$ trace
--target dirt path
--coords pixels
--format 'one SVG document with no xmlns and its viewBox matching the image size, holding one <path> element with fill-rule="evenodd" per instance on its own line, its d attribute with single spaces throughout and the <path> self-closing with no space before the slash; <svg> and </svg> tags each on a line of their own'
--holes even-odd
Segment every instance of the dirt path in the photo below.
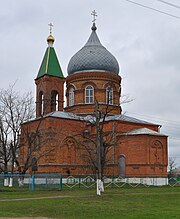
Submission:
<svg viewBox="0 0 180 219">
<path fill-rule="evenodd" d="M 1 219 L 49 219 L 51 218 L 43 217 L 25 217 L 15 218 L 1 217 L 0 218 Z"/>
<path fill-rule="evenodd" d="M 27 198 L 22 198 L 8 199 L 4 199 L 0 200 L 0 202 L 4 202 L 15 201 L 22 201 L 31 200 L 35 200 L 50 199 L 61 198 L 65 198 L 74 197 L 72 196 L 48 196 L 50 197 L 44 196 L 46 197 L 41 197 Z M 1 216 L 0 219 L 2 219 Z"/>
</svg>

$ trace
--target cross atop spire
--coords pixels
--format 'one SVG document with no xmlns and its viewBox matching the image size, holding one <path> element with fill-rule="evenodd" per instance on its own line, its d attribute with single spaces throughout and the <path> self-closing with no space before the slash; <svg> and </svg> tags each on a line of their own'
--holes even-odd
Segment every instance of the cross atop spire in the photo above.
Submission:
<svg viewBox="0 0 180 219">
<path fill-rule="evenodd" d="M 51 23 L 48 24 L 48 25 L 50 29 L 50 34 L 52 34 L 52 27 L 55 26 Z"/>
<path fill-rule="evenodd" d="M 94 9 L 91 14 L 93 17 L 93 18 L 92 22 L 95 23 L 97 15 L 97 13 Z"/>
<path fill-rule="evenodd" d="M 48 24 L 50 30 L 50 34 L 47 39 L 47 40 L 49 47 L 53 47 L 54 39 L 54 37 L 52 35 L 52 27 L 55 26 L 51 23 Z"/>
</svg>

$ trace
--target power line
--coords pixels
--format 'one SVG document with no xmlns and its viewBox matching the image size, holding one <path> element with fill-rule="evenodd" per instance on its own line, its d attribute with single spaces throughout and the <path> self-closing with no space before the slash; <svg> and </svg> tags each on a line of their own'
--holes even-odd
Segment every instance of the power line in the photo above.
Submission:
<svg viewBox="0 0 180 219">
<path fill-rule="evenodd" d="M 176 121 L 168 120 L 164 120 L 161 118 L 153 116 L 147 115 L 138 114 L 138 113 L 129 112 L 130 114 L 134 114 L 139 116 L 142 117 L 140 118 L 145 117 L 145 121 L 146 119 L 148 120 L 147 116 L 148 117 L 151 118 L 151 121 L 154 120 L 158 121 L 157 120 L 157 119 L 162 121 L 168 123 L 167 125 L 163 124 L 164 129 L 166 126 L 166 133 L 169 137 L 170 140 L 180 141 L 180 137 L 174 136 L 174 134 L 171 130 L 172 128 L 179 129 L 180 127 L 180 123 L 174 122 Z"/>
<path fill-rule="evenodd" d="M 176 140 L 176 141 L 180 141 L 180 138 L 173 137 L 169 136 L 169 139 Z"/>
<path fill-rule="evenodd" d="M 164 14 L 168 16 L 170 16 L 177 19 L 180 19 L 180 17 L 166 12 L 153 8 L 142 4 L 138 3 L 134 1 L 128 0 L 124 0 L 126 1 L 133 4 L 137 5 L 144 8 L 152 10 L 158 12 L 162 14 Z"/>
<path fill-rule="evenodd" d="M 180 6 L 166 1 L 162 0 L 156 0 L 162 3 L 166 4 L 173 7 L 180 9 Z"/>
<path fill-rule="evenodd" d="M 133 112 L 128 112 L 127 110 L 128 113 L 140 116 L 146 118 L 144 119 L 149 119 L 150 118 L 157 121 L 157 120 L 168 123 L 168 125 L 171 124 L 173 126 L 178 126 L 175 128 L 179 128 L 180 126 L 180 122 L 170 120 L 166 120 L 162 118 L 156 116 L 146 115 L 141 114 Z"/>
</svg>

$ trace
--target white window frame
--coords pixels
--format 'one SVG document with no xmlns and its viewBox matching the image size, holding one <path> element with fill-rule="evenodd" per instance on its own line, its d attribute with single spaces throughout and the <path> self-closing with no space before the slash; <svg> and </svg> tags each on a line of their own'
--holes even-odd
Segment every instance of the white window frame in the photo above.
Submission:
<svg viewBox="0 0 180 219">
<path fill-rule="evenodd" d="M 106 104 L 113 105 L 113 88 L 109 86 L 106 88 Z"/>
<path fill-rule="evenodd" d="M 57 112 L 59 108 L 59 94 L 57 92 L 55 100 L 56 101 L 56 105 L 55 108 Z"/>
<path fill-rule="evenodd" d="M 88 85 L 87 87 L 86 85 L 85 92 L 85 103 L 88 104 L 94 103 L 94 87 L 90 85 Z"/>
<path fill-rule="evenodd" d="M 69 106 L 73 106 L 74 104 L 74 93 L 75 89 L 72 87 L 69 92 Z"/>
</svg>

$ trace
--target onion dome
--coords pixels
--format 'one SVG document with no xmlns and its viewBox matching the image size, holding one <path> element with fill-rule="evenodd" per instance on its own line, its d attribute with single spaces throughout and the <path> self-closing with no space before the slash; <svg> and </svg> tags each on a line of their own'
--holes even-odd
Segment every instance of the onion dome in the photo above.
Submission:
<svg viewBox="0 0 180 219">
<path fill-rule="evenodd" d="M 117 74 L 119 73 L 119 65 L 116 59 L 101 43 L 96 33 L 97 28 L 94 22 L 92 28 L 92 32 L 87 42 L 84 47 L 75 54 L 70 60 L 68 66 L 68 75 L 75 74 L 73 73 L 85 71 L 83 72 L 92 71 L 102 71 L 109 72 Z"/>
</svg>

